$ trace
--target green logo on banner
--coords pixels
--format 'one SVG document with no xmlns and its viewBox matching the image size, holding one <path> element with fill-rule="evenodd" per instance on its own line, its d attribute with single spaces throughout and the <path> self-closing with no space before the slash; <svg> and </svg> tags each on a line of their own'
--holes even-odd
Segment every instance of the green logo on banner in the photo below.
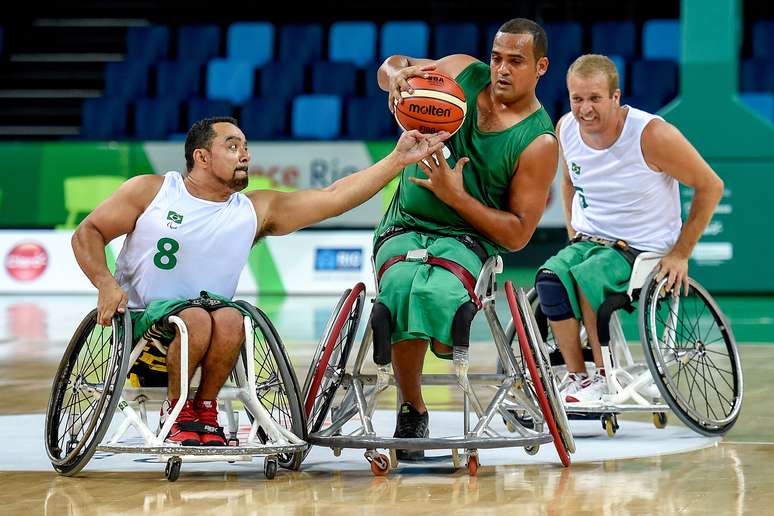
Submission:
<svg viewBox="0 0 774 516">
<path fill-rule="evenodd" d="M 581 172 L 581 168 L 575 162 L 571 162 L 571 169 L 574 174 L 579 175 Z"/>
<path fill-rule="evenodd" d="M 167 216 L 167 220 L 169 220 L 177 224 L 181 224 L 183 220 L 183 215 L 178 214 L 175 212 L 170 210 Z"/>
</svg>

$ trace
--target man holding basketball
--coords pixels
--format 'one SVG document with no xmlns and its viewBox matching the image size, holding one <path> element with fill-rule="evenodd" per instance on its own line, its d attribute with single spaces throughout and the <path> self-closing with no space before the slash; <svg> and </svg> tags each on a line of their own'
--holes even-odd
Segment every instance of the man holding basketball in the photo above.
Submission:
<svg viewBox="0 0 774 516">
<path fill-rule="evenodd" d="M 225 446 L 225 437 L 217 419 L 216 397 L 235 364 L 245 335 L 239 307 L 231 301 L 252 246 L 258 239 L 271 235 L 285 235 L 361 205 L 387 184 L 401 169 L 439 149 L 449 133 L 425 135 L 415 131 L 404 133 L 390 154 L 370 167 L 340 179 L 326 188 L 284 192 L 262 190 L 240 193 L 247 185 L 250 156 L 245 136 L 231 117 L 201 119 L 192 126 L 185 141 L 186 174 L 170 171 L 163 176 L 151 174 L 130 178 L 80 224 L 73 235 L 72 244 L 78 264 L 98 290 L 98 323 L 109 326 L 114 314 L 132 308 L 133 342 L 146 339 L 146 348 L 131 370 L 140 385 L 168 385 L 168 398 L 162 406 L 161 425 L 184 392 L 180 393 L 180 374 L 192 376 L 199 365 L 203 369 L 195 400 L 186 400 L 167 438 L 169 444 L 193 446 Z M 189 333 L 188 371 L 181 372 L 180 333 L 166 319 L 175 314 L 185 322 Z M 128 235 L 116 263 L 115 279 L 105 261 L 105 245 L 119 235 Z"/>
<path fill-rule="evenodd" d="M 438 357 L 451 358 L 454 342 L 466 342 L 476 306 L 462 278 L 477 277 L 487 257 L 521 249 L 528 243 L 542 215 L 557 166 L 558 146 L 551 121 L 534 93 L 538 80 L 547 70 L 547 37 L 542 27 L 527 19 L 513 19 L 503 24 L 495 36 L 489 66 L 468 55 L 451 55 L 435 61 L 404 56 L 389 56 L 377 73 L 380 87 L 389 93 L 390 110 L 402 101 L 401 91 L 412 91 L 407 79 L 436 71 L 456 79 L 465 93 L 468 114 L 462 126 L 446 143 L 446 152 L 435 152 L 432 159 L 404 168 L 397 191 L 375 234 L 374 251 L 376 270 L 380 272 L 378 293 L 372 317 L 376 333 L 390 335 L 392 364 L 403 401 L 399 411 L 395 436 L 403 438 L 428 437 L 428 413 L 421 393 L 421 374 L 428 345 Z M 401 460 L 422 459 L 423 451 L 397 450 Z M 449 269 L 425 263 L 427 256 L 440 257 L 453 264 Z M 389 332 L 376 331 L 379 324 L 388 326 Z"/>
</svg>

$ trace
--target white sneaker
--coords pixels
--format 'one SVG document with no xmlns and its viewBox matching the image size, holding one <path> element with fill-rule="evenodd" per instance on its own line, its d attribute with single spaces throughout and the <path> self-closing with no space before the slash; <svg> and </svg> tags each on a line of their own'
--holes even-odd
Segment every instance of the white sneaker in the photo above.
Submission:
<svg viewBox="0 0 774 516">
<path fill-rule="evenodd" d="M 583 382 L 588 380 L 588 375 L 585 373 L 570 373 L 568 372 L 561 381 L 558 388 L 561 398 L 574 394 L 581 390 Z"/>
<path fill-rule="evenodd" d="M 605 376 L 597 372 L 593 377 L 587 378 L 581 382 L 580 389 L 565 396 L 566 403 L 588 403 L 600 401 L 603 395 L 607 394 L 607 382 Z"/>
</svg>

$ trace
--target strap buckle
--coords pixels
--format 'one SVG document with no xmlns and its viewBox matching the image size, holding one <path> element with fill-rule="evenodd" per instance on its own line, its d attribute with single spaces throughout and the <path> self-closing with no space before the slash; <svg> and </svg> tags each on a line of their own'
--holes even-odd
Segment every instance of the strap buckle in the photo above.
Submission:
<svg viewBox="0 0 774 516">
<path fill-rule="evenodd" d="M 405 257 L 405 261 L 414 261 L 426 263 L 429 257 L 427 249 L 415 249 L 407 252 Z"/>
</svg>

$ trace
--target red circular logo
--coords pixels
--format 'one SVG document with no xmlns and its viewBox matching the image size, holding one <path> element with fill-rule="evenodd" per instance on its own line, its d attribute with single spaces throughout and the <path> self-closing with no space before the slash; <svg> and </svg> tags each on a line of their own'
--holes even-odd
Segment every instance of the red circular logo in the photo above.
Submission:
<svg viewBox="0 0 774 516">
<path fill-rule="evenodd" d="M 7 271 L 10 276 L 19 281 L 31 281 L 39 277 L 46 270 L 48 262 L 48 256 L 46 250 L 39 244 L 30 242 L 26 242 L 17 245 L 8 253 L 5 259 L 5 266 Z"/>
</svg>

